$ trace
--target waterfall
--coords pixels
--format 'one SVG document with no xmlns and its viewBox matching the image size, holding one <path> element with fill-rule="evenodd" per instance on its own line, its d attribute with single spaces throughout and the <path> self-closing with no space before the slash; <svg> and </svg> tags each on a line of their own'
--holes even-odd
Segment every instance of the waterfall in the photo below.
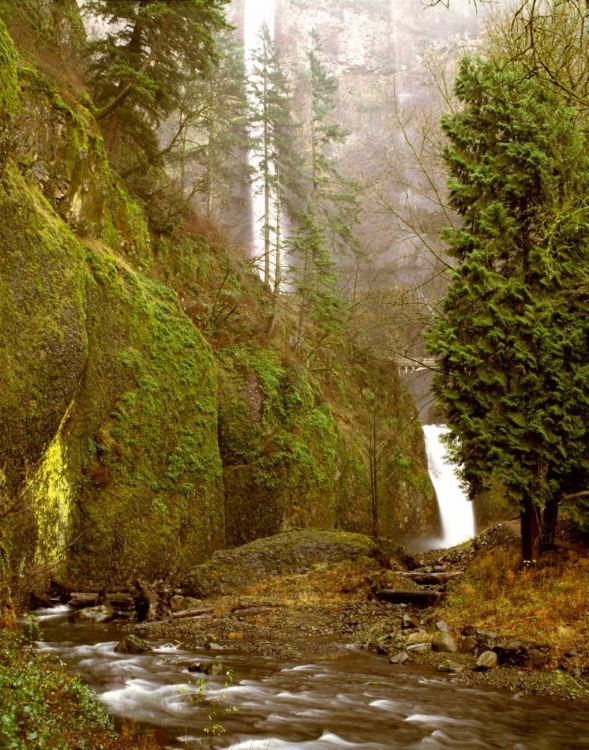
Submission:
<svg viewBox="0 0 589 750">
<path fill-rule="evenodd" d="M 442 539 L 438 541 L 442 547 L 450 547 L 461 543 L 475 536 L 473 506 L 464 493 L 454 467 L 449 459 L 447 449 L 440 438 L 450 430 L 444 425 L 423 425 L 427 455 L 429 474 L 436 493 L 442 524 Z"/>
<path fill-rule="evenodd" d="M 252 77 L 252 54 L 259 45 L 259 35 L 264 23 L 268 26 L 272 38 L 274 39 L 276 6 L 276 0 L 244 0 L 244 48 L 246 67 L 248 77 Z M 254 258 L 259 259 L 263 258 L 264 248 L 262 233 L 265 212 L 263 186 L 259 181 L 253 181 L 251 188 L 251 203 L 252 209 L 251 224 L 253 229 L 252 244 L 252 254 Z M 255 168 L 255 155 L 250 151 L 248 158 L 250 167 Z M 254 132 L 250 135 L 255 137 L 261 134 Z"/>
</svg>

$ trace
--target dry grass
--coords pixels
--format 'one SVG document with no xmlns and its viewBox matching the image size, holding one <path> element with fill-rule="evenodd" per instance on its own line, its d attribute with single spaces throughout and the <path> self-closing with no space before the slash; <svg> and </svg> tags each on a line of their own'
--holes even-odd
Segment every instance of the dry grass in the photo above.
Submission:
<svg viewBox="0 0 589 750">
<path fill-rule="evenodd" d="M 472 563 L 466 575 L 450 587 L 446 601 L 436 613 L 454 627 L 469 624 L 567 650 L 572 647 L 581 648 L 584 643 L 589 643 L 589 557 L 586 550 L 561 548 L 544 556 L 536 570 L 520 570 L 520 553 L 517 547 L 497 549 L 479 555 Z"/>
<path fill-rule="evenodd" d="M 316 564 L 308 573 L 277 576 L 251 587 L 246 593 L 250 596 L 266 597 L 286 603 L 325 604 L 338 603 L 352 600 L 365 599 L 371 587 L 377 579 L 380 585 L 392 583 L 395 576 L 393 572 L 383 570 L 375 560 L 361 559 L 356 561 L 347 561 L 335 564 Z"/>
</svg>

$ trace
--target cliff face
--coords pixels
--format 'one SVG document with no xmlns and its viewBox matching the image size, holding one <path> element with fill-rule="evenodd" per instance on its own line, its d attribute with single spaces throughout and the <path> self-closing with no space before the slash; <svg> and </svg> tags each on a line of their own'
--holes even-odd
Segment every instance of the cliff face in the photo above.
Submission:
<svg viewBox="0 0 589 750">
<path fill-rule="evenodd" d="M 378 404 L 381 439 L 394 422 L 398 433 L 382 453 L 383 481 L 376 498 L 380 533 L 396 536 L 436 526 L 436 506 L 424 466 L 422 438 L 410 400 L 399 384 L 394 368 L 367 361 L 348 362 L 337 383 L 308 372 L 289 349 L 287 319 L 271 337 L 266 334 L 269 297 L 259 281 L 212 227 L 200 227 L 197 217 L 168 234 L 150 227 L 145 209 L 128 196 L 119 178 L 110 168 L 100 131 L 82 97 L 17 54 L 5 26 L 0 22 L 0 244 L 0 350 L 0 513 L 10 508 L 0 541 L 0 559 L 9 559 L 14 581 L 28 569 L 43 574 L 59 565 L 61 574 L 86 585 L 115 585 L 140 575 L 152 578 L 182 574 L 217 549 L 290 528 L 317 527 L 370 531 L 372 524 L 369 435 L 375 411 L 366 395 L 376 385 L 387 396 Z"/>
</svg>

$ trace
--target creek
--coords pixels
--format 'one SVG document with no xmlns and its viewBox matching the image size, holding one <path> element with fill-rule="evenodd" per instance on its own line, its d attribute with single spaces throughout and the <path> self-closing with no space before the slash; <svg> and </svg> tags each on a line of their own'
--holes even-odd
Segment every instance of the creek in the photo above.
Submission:
<svg viewBox="0 0 589 750">
<path fill-rule="evenodd" d="M 137 655 L 116 654 L 114 648 L 122 633 L 113 625 L 68 624 L 68 609 L 37 611 L 45 639 L 39 648 L 55 653 L 96 691 L 107 710 L 119 720 L 126 719 L 157 729 L 162 747 L 191 748 L 209 747 L 200 741 L 204 727 L 215 723 L 223 727 L 224 735 L 214 738 L 210 747 L 235 750 L 282 750 L 289 747 L 310 750 L 355 749 L 362 750 L 463 748 L 467 750 L 494 748 L 517 750 L 575 750 L 589 746 L 589 732 L 584 705 L 465 687 L 427 667 L 392 667 L 385 658 L 350 646 L 349 654 L 338 660 L 297 663 L 273 658 L 240 654 L 234 645 L 219 653 L 181 651 L 174 644 L 154 643 L 155 651 Z M 227 677 L 206 677 L 199 686 L 199 675 L 188 672 L 190 663 L 216 659 L 232 672 L 232 682 L 226 686 Z"/>
</svg>

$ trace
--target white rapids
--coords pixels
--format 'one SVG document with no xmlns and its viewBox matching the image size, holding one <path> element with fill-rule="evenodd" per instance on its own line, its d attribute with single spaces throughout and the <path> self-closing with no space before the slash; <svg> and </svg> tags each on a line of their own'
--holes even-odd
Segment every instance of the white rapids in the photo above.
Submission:
<svg viewBox="0 0 589 750">
<path fill-rule="evenodd" d="M 450 430 L 444 425 L 424 425 L 424 431 L 428 464 L 429 474 L 436 493 L 442 525 L 442 538 L 439 544 L 444 547 L 452 547 L 466 541 L 475 535 L 475 529 L 473 505 L 468 499 L 462 487 L 454 466 L 449 459 L 447 449 L 440 438 Z"/>
</svg>

